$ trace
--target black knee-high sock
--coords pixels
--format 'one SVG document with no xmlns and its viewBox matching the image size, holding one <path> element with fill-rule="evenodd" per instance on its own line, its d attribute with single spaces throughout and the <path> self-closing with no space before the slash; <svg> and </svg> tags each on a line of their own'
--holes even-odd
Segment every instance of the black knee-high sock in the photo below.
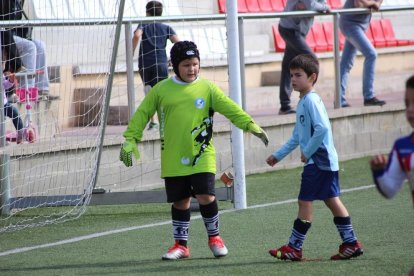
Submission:
<svg viewBox="0 0 414 276">
<path fill-rule="evenodd" d="M 307 231 L 308 231 L 311 226 L 311 222 L 307 221 L 304 221 L 298 218 L 294 221 L 294 223 L 291 235 L 289 239 L 289 245 L 293 248 L 299 251 L 300 251 L 303 245 L 304 239 L 305 241 Z"/>
<path fill-rule="evenodd" d="M 177 209 L 173 206 L 172 205 L 171 212 L 172 217 L 173 235 L 175 240 L 179 242 L 180 245 L 182 245 L 186 246 L 187 244 L 189 233 L 190 215 L 191 217 L 190 209 L 185 210 L 181 210 Z"/>
<path fill-rule="evenodd" d="M 219 234 L 219 222 L 218 205 L 216 200 L 214 200 L 214 201 L 206 205 L 201 205 L 200 203 L 200 212 L 203 218 L 204 223 L 209 237 L 218 236 Z"/>
</svg>

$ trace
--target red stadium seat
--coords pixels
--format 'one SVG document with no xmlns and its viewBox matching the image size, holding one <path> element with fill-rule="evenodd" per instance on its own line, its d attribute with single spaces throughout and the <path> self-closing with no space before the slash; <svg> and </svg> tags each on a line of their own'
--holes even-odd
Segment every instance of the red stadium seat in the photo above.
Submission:
<svg viewBox="0 0 414 276">
<path fill-rule="evenodd" d="M 327 41 L 328 49 L 329 49 L 332 47 L 333 50 L 334 42 L 333 27 L 333 23 L 331 22 L 323 22 L 322 25 L 326 40 Z M 345 41 L 345 38 L 343 34 L 339 31 L 339 46 L 341 50 L 343 49 Z"/>
<path fill-rule="evenodd" d="M 315 47 L 315 52 L 325 52 L 329 50 L 333 50 L 332 49 L 332 47 L 329 49 L 328 43 L 327 42 L 326 37 L 324 33 L 322 24 L 319 22 L 314 22 L 313 26 L 312 26 L 311 30 L 314 36 L 316 46 Z"/>
<path fill-rule="evenodd" d="M 386 47 L 387 46 L 385 37 L 382 29 L 381 24 L 379 20 L 371 20 L 370 27 L 372 34 L 374 42 L 374 46 L 377 48 L 379 48 Z"/>
<path fill-rule="evenodd" d="M 368 27 L 365 33 L 367 36 L 367 37 L 371 43 L 375 46 L 374 41 L 373 35 L 372 32 L 371 27 Z"/>
<path fill-rule="evenodd" d="M 253 13 L 260 13 L 261 11 L 261 9 L 260 8 L 257 0 L 245 0 L 246 5 L 248 10 L 248 12 Z"/>
<path fill-rule="evenodd" d="M 381 19 L 380 21 L 384 36 L 386 40 L 387 46 L 406 46 L 410 44 L 409 41 L 410 40 L 400 39 L 396 39 L 393 27 L 391 22 L 390 19 Z"/>
<path fill-rule="evenodd" d="M 323 22 L 322 24 L 323 30 L 327 43 L 328 49 L 330 49 L 332 50 L 334 46 L 333 30 L 333 26 L 332 22 Z"/>
<path fill-rule="evenodd" d="M 226 13 L 226 0 L 218 0 L 218 3 L 219 13 Z"/>
<path fill-rule="evenodd" d="M 285 4 L 284 0 L 270 0 L 273 11 L 278 12 L 280 12 L 284 10 Z"/>
<path fill-rule="evenodd" d="M 316 45 L 315 38 L 311 29 L 306 37 L 306 41 L 308 45 L 312 50 L 313 51 L 315 51 Z"/>
<path fill-rule="evenodd" d="M 380 22 L 381 27 L 383 32 L 387 47 L 391 47 L 398 46 L 398 43 L 393 30 L 392 28 L 391 21 L 388 19 L 381 19 Z M 408 40 L 407 43 L 408 45 Z M 386 21 L 388 22 L 385 22 Z"/>
<path fill-rule="evenodd" d="M 341 0 L 328 0 L 327 3 L 331 8 L 332 9 L 342 9 L 343 5 Z"/>
<path fill-rule="evenodd" d="M 260 11 L 263 12 L 272 12 L 274 11 L 272 7 L 271 2 L 270 0 L 258 0 L 258 4 L 260 8 Z"/>
<path fill-rule="evenodd" d="M 238 2 L 238 12 L 241 13 L 248 13 L 249 11 L 245 0 L 237 0 Z"/>
<path fill-rule="evenodd" d="M 284 52 L 286 46 L 285 42 L 281 36 L 278 29 L 278 24 L 274 24 L 273 26 L 272 24 L 272 30 L 274 41 L 275 51 L 278 52 Z"/>
<path fill-rule="evenodd" d="M 241 13 L 248 13 L 249 11 L 245 0 L 238 0 L 238 12 Z M 226 0 L 218 0 L 218 4 L 219 12 L 222 13 L 226 13 Z"/>
</svg>

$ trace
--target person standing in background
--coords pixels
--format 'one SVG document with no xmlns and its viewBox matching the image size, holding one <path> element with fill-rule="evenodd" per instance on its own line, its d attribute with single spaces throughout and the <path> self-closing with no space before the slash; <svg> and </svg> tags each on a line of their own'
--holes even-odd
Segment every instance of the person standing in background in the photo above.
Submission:
<svg viewBox="0 0 414 276">
<path fill-rule="evenodd" d="M 155 22 L 139 24 L 134 33 L 133 42 L 133 53 L 140 42 L 141 42 L 138 60 L 139 71 L 144 87 L 144 94 L 146 95 L 152 87 L 160 81 L 168 78 L 168 61 L 166 51 L 167 40 L 169 40 L 173 43 L 178 42 L 179 39 L 174 30 L 168 25 L 153 21 Z M 157 1 L 151 1 L 146 4 L 146 16 L 161 16 L 163 11 L 163 6 L 161 2 Z M 151 117 L 148 130 L 155 129 L 158 127 L 154 117 Z"/>
<path fill-rule="evenodd" d="M 345 95 L 349 74 L 353 66 L 355 57 L 359 50 L 365 57 L 363 68 L 362 85 L 363 83 L 362 91 L 364 99 L 364 106 L 381 106 L 387 103 L 386 102 L 375 97 L 374 92 L 374 88 L 375 66 L 377 55 L 376 51 L 365 33 L 371 20 L 372 14 L 370 13 L 366 13 L 362 14 L 340 14 L 339 25 L 340 29 L 346 38 L 340 63 L 340 71 L 341 83 L 340 87 L 341 91 L 341 107 L 348 107 L 350 106 L 346 100 Z M 382 0 L 346 0 L 343 9 L 360 8 L 369 8 L 377 12 L 382 4 Z"/>
<path fill-rule="evenodd" d="M 291 106 L 291 102 L 290 98 L 292 91 L 289 66 L 291 60 L 300 54 L 314 54 L 312 50 L 308 45 L 306 41 L 306 37 L 313 24 L 314 16 L 305 16 L 297 17 L 290 16 L 281 18 L 278 27 L 281 35 L 286 44 L 282 64 L 279 95 L 281 107 L 279 111 L 279 115 L 291 114 L 296 112 Z M 313 0 L 288 0 L 284 12 L 299 11 L 306 11 L 306 10 L 324 13 L 330 12 L 330 8 L 325 1 L 321 2 Z"/>
</svg>

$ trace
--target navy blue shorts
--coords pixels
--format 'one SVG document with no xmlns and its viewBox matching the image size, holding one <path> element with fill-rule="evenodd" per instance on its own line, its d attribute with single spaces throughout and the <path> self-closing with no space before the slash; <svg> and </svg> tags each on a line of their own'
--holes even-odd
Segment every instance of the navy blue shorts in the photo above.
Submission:
<svg viewBox="0 0 414 276">
<path fill-rule="evenodd" d="M 338 176 L 338 171 L 328 171 L 320 170 L 314 163 L 309 165 L 305 166 L 302 175 L 300 192 L 298 198 L 300 200 L 306 201 L 323 200 L 339 196 L 340 194 L 340 190 Z"/>
<path fill-rule="evenodd" d="M 165 186 L 167 197 L 167 202 L 176 202 L 192 196 L 204 194 L 215 195 L 215 174 L 211 173 L 199 173 L 191 175 L 186 176 L 170 177 L 164 177 Z"/>
<path fill-rule="evenodd" d="M 156 64 L 154 65 L 149 67 L 141 68 L 139 71 L 139 73 L 144 84 L 144 85 L 148 85 L 152 87 L 156 85 L 158 82 L 167 78 L 168 78 L 168 65 L 162 64 Z"/>
</svg>

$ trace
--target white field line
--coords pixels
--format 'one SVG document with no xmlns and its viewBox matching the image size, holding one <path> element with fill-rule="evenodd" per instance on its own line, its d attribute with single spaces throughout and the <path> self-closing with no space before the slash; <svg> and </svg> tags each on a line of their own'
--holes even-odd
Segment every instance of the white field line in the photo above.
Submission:
<svg viewBox="0 0 414 276">
<path fill-rule="evenodd" d="M 33 246 L 27 247 L 18 248 L 2 252 L 0 252 L 0 257 L 14 254 L 23 253 L 28 251 L 56 246 L 72 243 L 99 237 L 136 230 L 155 227 L 160 226 L 171 224 L 171 220 L 161 222 L 137 226 L 118 229 L 86 235 L 60 241 Z M 297 202 L 297 198 L 288 200 L 256 205 L 247 207 L 247 209 L 252 209 L 261 208 L 279 205 Z M 375 187 L 375 185 L 368 185 L 354 188 L 346 189 L 342 190 L 341 193 L 351 192 L 359 190 L 363 190 Z M 240 211 L 239 209 L 230 209 L 226 210 L 220 211 L 220 214 L 233 212 Z M 202 218 L 198 215 L 191 218 L 192 220 Z"/>
</svg>

